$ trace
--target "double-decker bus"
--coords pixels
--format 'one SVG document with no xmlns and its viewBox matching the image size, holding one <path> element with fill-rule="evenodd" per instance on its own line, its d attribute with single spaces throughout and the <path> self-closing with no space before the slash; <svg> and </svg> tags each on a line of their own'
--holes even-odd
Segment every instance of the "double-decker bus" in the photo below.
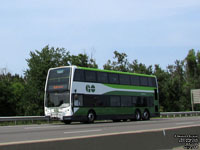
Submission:
<svg viewBox="0 0 200 150">
<path fill-rule="evenodd" d="M 115 121 L 140 120 L 148 120 L 154 116 L 159 116 L 159 112 L 158 89 L 156 77 L 157 76 L 149 75 L 132 73 L 115 71 L 95 69 L 91 68 L 72 66 L 66 66 L 62 67 L 53 68 L 49 69 L 46 81 L 45 90 L 44 102 L 45 116 L 51 119 L 57 119 L 62 121 L 67 124 L 71 123 L 71 121 L 76 121 L 92 123 L 95 120 L 111 120 Z"/>
</svg>

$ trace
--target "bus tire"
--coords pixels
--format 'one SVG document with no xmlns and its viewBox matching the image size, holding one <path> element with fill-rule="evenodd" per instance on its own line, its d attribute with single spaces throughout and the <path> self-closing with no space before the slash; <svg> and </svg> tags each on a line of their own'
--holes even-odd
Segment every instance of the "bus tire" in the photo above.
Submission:
<svg viewBox="0 0 200 150">
<path fill-rule="evenodd" d="M 142 120 L 149 120 L 150 118 L 150 114 L 148 110 L 146 109 L 145 109 L 142 116 Z"/>
<path fill-rule="evenodd" d="M 141 116 L 141 112 L 138 110 L 136 110 L 135 113 L 135 119 L 136 121 L 140 121 L 142 117 Z"/>
<path fill-rule="evenodd" d="M 96 117 L 96 116 L 95 112 L 91 110 L 91 111 L 88 112 L 87 117 L 87 122 L 89 123 L 93 123 Z"/>
</svg>

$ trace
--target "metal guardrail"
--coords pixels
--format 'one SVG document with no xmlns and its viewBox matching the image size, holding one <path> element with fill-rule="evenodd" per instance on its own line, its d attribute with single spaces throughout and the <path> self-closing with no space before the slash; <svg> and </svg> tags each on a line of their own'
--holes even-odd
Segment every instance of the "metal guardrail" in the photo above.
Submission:
<svg viewBox="0 0 200 150">
<path fill-rule="evenodd" d="M 16 116 L 12 117 L 0 117 L 0 122 L 7 122 L 11 121 L 15 122 L 16 125 L 17 121 L 32 121 L 32 123 L 35 121 L 40 121 L 44 120 L 49 121 L 49 119 L 44 116 Z"/>
<path fill-rule="evenodd" d="M 160 116 L 161 118 L 164 117 L 180 117 L 195 116 L 200 116 L 200 111 L 190 111 L 188 112 L 160 112 Z"/>
<path fill-rule="evenodd" d="M 0 122 L 6 122 L 11 121 L 15 122 L 15 125 L 17 121 L 33 121 L 31 122 L 38 121 L 48 121 L 49 123 L 49 118 L 47 118 L 44 116 L 18 116 L 14 117 L 0 117 Z M 189 112 L 160 112 L 160 116 L 161 118 L 164 117 L 180 117 L 195 116 L 200 116 L 200 111 L 191 111 Z"/>
</svg>

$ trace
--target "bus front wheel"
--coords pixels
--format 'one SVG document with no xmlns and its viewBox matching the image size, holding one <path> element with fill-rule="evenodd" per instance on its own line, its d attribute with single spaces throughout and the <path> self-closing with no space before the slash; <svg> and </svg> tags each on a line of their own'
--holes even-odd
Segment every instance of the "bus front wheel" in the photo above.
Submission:
<svg viewBox="0 0 200 150">
<path fill-rule="evenodd" d="M 89 111 L 88 115 L 87 116 L 87 122 L 89 123 L 93 123 L 95 119 L 95 115 L 96 116 L 94 112 L 93 111 Z"/>
</svg>

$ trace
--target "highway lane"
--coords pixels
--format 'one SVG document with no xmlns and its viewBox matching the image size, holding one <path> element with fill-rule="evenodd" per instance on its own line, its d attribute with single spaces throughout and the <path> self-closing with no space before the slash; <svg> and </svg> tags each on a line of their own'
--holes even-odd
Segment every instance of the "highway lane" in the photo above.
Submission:
<svg viewBox="0 0 200 150">
<path fill-rule="evenodd" d="M 0 126 L 0 146 L 3 145 L 26 143 L 31 143 L 43 141 L 51 141 L 59 140 L 74 139 L 84 137 L 93 137 L 110 135 L 139 132 L 148 132 L 152 131 L 163 130 L 163 134 L 165 134 L 165 130 L 171 128 L 178 128 L 192 126 L 200 126 L 200 117 L 184 117 L 182 118 L 172 118 L 156 119 L 152 119 L 148 121 L 122 122 L 114 123 L 110 121 L 102 122 L 97 122 L 93 124 L 88 124 L 74 123 L 70 125 L 58 124 L 35 125 L 5 126 Z"/>
</svg>

